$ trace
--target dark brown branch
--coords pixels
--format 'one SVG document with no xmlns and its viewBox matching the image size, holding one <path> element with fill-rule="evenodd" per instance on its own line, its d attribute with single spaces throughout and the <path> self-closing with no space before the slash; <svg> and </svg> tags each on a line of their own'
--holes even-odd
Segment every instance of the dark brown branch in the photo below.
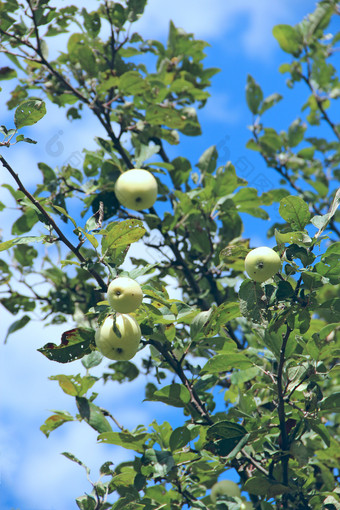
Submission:
<svg viewBox="0 0 340 510">
<path fill-rule="evenodd" d="M 190 395 L 190 403 L 195 410 L 208 425 L 212 425 L 213 421 L 209 414 L 206 410 L 200 398 L 186 376 L 180 363 L 171 352 L 168 351 L 166 347 L 162 343 L 155 340 L 150 339 L 149 342 L 152 345 L 160 352 L 166 361 L 169 365 L 179 377 L 182 383 L 187 389 Z"/>
<path fill-rule="evenodd" d="M 95 279 L 104 293 L 108 289 L 106 284 L 99 274 L 92 268 L 89 266 L 88 261 L 80 252 L 68 239 L 63 233 L 58 226 L 54 220 L 47 212 L 37 199 L 27 190 L 18 176 L 10 165 L 1 154 L 0 156 L 0 160 L 2 164 L 9 172 L 16 182 L 20 191 L 26 196 L 29 200 L 38 210 L 43 216 L 46 220 L 48 225 L 53 228 L 58 235 L 60 240 L 71 250 L 78 259 L 86 268 L 89 272 Z"/>
</svg>

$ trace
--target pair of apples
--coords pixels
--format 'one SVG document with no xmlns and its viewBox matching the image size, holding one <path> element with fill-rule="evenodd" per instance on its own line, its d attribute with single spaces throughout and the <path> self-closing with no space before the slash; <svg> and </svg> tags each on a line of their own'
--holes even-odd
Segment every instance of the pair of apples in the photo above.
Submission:
<svg viewBox="0 0 340 510">
<path fill-rule="evenodd" d="M 141 336 L 141 330 L 137 320 L 128 313 L 135 311 L 142 302 L 143 292 L 137 281 L 127 277 L 118 277 L 110 283 L 107 293 L 107 298 L 110 305 L 116 313 L 107 317 L 97 330 L 95 336 L 95 342 L 100 352 L 109 359 L 126 361 L 132 359 L 137 352 Z M 142 169 L 132 169 L 121 174 L 115 184 L 115 194 L 120 204 L 129 209 L 140 211 L 152 207 L 157 199 L 158 187 L 156 179 L 149 171 Z"/>
<path fill-rule="evenodd" d="M 100 352 L 109 359 L 116 360 L 126 361 L 134 357 L 137 351 L 141 337 L 141 330 L 139 325 L 135 318 L 128 313 L 135 311 L 142 302 L 143 298 L 143 292 L 138 282 L 128 277 L 118 277 L 111 282 L 108 288 L 107 297 L 109 303 L 116 313 L 107 317 L 96 332 L 95 339 L 96 344 Z"/>
</svg>

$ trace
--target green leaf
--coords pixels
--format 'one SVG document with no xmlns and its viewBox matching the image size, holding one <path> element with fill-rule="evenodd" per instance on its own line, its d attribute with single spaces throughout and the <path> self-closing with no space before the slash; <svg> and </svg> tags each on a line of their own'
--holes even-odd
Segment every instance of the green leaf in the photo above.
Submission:
<svg viewBox="0 0 340 510">
<path fill-rule="evenodd" d="M 264 99 L 262 103 L 261 107 L 258 112 L 261 115 L 267 110 L 269 109 L 283 99 L 283 96 L 277 93 L 274 93 Z"/>
<path fill-rule="evenodd" d="M 74 462 L 83 467 L 87 473 L 88 476 L 90 473 L 90 469 L 81 461 L 74 455 L 68 452 L 62 452 L 61 454 L 73 462 Z"/>
<path fill-rule="evenodd" d="M 38 255 L 38 251 L 34 248 L 31 246 L 22 244 L 18 244 L 13 250 L 15 258 L 23 267 L 30 267 L 32 266 L 35 259 Z"/>
<path fill-rule="evenodd" d="M 141 94 L 150 87 L 148 81 L 144 79 L 142 75 L 137 71 L 129 71 L 120 76 L 119 87 L 120 91 L 126 95 L 136 95 Z M 162 111 L 165 112 L 166 108 Z"/>
<path fill-rule="evenodd" d="M 331 438 L 330 433 L 327 426 L 322 423 L 319 422 L 319 420 L 313 419 L 309 418 L 311 419 L 308 419 L 308 423 L 312 429 L 313 430 L 321 437 L 328 449 L 331 445 Z"/>
<path fill-rule="evenodd" d="M 254 476 L 247 480 L 244 485 L 244 489 L 251 494 L 262 496 L 266 496 L 269 498 L 271 498 L 281 494 L 290 493 L 292 489 L 291 488 L 273 480 L 268 479 L 260 476 Z"/>
<path fill-rule="evenodd" d="M 68 363 L 81 358 L 85 355 L 91 353 L 91 346 L 94 346 L 94 338 L 95 334 L 94 330 L 82 328 L 74 328 L 63 333 L 61 339 L 61 343 L 58 347 L 55 343 L 48 343 L 38 350 L 49 359 L 61 363 Z"/>
<path fill-rule="evenodd" d="M 171 451 L 173 451 L 181 449 L 185 446 L 187 445 L 191 438 L 191 436 L 190 432 L 186 426 L 182 426 L 177 428 L 172 432 L 169 440 L 169 444 Z"/>
<path fill-rule="evenodd" d="M 133 434 L 128 431 L 122 432 L 107 432 L 101 433 L 98 437 L 98 441 L 102 443 L 118 445 L 124 448 L 133 450 L 139 453 L 143 453 L 145 448 L 145 444 L 149 437 L 148 433 L 139 433 Z"/>
<path fill-rule="evenodd" d="M 306 231 L 299 231 L 282 233 L 275 229 L 274 233 L 277 244 L 295 244 L 299 246 L 310 246 L 312 240 L 309 236 Z"/>
<path fill-rule="evenodd" d="M 112 431 L 111 427 L 100 408 L 91 402 L 87 399 L 83 397 L 76 397 L 77 408 L 78 408 L 81 418 L 85 420 L 88 424 L 98 432 L 103 433 Z"/>
<path fill-rule="evenodd" d="M 309 14 L 299 25 L 304 37 L 308 44 L 313 37 L 314 37 L 317 32 L 321 32 L 323 30 L 328 26 L 334 12 L 332 2 L 321 2 L 316 4 L 316 8 L 314 12 Z"/>
<path fill-rule="evenodd" d="M 243 426 L 230 421 L 225 420 L 218 422 L 208 428 L 206 436 L 207 442 L 203 447 L 215 454 L 223 456 L 229 455 L 240 445 L 244 446 L 249 436 L 247 431 Z"/>
<path fill-rule="evenodd" d="M 86 494 L 88 495 L 81 496 L 77 498 L 75 500 L 79 509 L 82 510 L 96 510 L 97 504 L 97 499 L 93 496 Z"/>
<path fill-rule="evenodd" d="M 137 151 L 137 149 L 136 148 L 135 155 L 135 167 L 140 169 L 143 165 L 145 161 L 146 161 L 154 155 L 158 153 L 160 149 L 160 146 L 156 145 L 147 145 L 141 144 Z"/>
<path fill-rule="evenodd" d="M 51 432 L 65 423 L 69 421 L 74 421 L 74 417 L 69 413 L 66 411 L 55 411 L 55 414 L 51 415 L 44 423 L 40 428 L 40 430 L 44 433 L 46 437 L 50 437 L 49 436 Z"/>
<path fill-rule="evenodd" d="M 185 407 L 190 401 L 190 394 L 187 388 L 183 385 L 175 383 L 164 387 L 161 390 L 157 390 L 151 395 L 144 400 L 149 401 L 160 401 L 174 407 Z"/>
<path fill-rule="evenodd" d="M 304 200 L 299 197 L 295 196 L 290 196 L 283 198 L 280 202 L 279 213 L 282 218 L 289 224 L 294 231 L 303 231 L 305 227 L 310 221 L 311 216 L 308 205 Z"/>
<path fill-rule="evenodd" d="M 239 290 L 240 308 L 241 314 L 254 322 L 260 323 L 264 322 L 268 319 L 269 315 L 268 307 L 264 300 L 264 293 L 263 289 L 260 284 L 254 282 L 249 280 L 243 281 Z"/>
<path fill-rule="evenodd" d="M 311 220 L 311 221 L 319 230 L 315 236 L 315 238 L 318 238 L 323 232 L 329 223 L 332 217 L 335 215 L 340 204 L 340 187 L 336 192 L 333 201 L 329 210 L 329 212 L 324 215 L 320 215 L 314 216 Z"/>
<path fill-rule="evenodd" d="M 24 142 L 32 144 L 36 144 L 38 142 L 30 138 L 24 136 L 24 135 L 21 134 L 16 137 L 16 143 L 23 141 Z"/>
<path fill-rule="evenodd" d="M 336 413 L 340 412 L 340 392 L 333 394 L 321 401 L 320 406 L 320 410 L 323 412 L 332 413 Z"/>
<path fill-rule="evenodd" d="M 131 22 L 135 22 L 136 21 L 140 18 L 144 11 L 147 0 L 128 0 L 127 5 L 128 16 L 128 20 Z"/>
<path fill-rule="evenodd" d="M 249 240 L 238 239 L 238 242 L 234 244 L 231 244 L 222 249 L 219 255 L 220 260 L 228 269 L 231 268 L 235 269 L 235 270 L 243 272 L 244 270 L 244 260 L 249 251 Z"/>
<path fill-rule="evenodd" d="M 212 311 L 210 315 L 208 320 L 204 326 L 204 334 L 207 336 L 212 336 L 218 333 L 221 327 L 228 322 L 241 316 L 239 304 L 238 302 L 224 302 Z"/>
<path fill-rule="evenodd" d="M 201 373 L 212 373 L 210 374 L 226 372 L 230 371 L 234 369 L 244 369 L 252 367 L 253 363 L 245 356 L 241 353 L 234 353 L 218 354 L 209 359 L 202 369 Z"/>
<path fill-rule="evenodd" d="M 222 420 L 209 427 L 207 431 L 207 439 L 219 439 L 224 438 L 222 439 L 236 438 L 239 440 L 247 434 L 247 430 L 242 426 L 236 423 L 226 420 Z"/>
<path fill-rule="evenodd" d="M 14 121 L 16 128 L 19 129 L 25 126 L 33 125 L 41 119 L 46 113 L 46 107 L 44 101 L 40 100 L 27 100 L 21 103 L 17 108 L 15 112 Z"/>
<path fill-rule="evenodd" d="M 180 129 L 184 128 L 187 122 L 182 116 L 181 113 L 172 106 L 151 105 L 153 106 L 148 107 L 146 114 L 145 121 L 151 125 L 162 126 L 166 126 L 172 129 Z M 164 139 L 164 135 L 162 132 L 162 136 Z"/>
<path fill-rule="evenodd" d="M 0 70 L 0 80 L 9 80 L 15 78 L 17 75 L 16 71 L 13 69 L 7 66 L 5 67 L 1 67 Z"/>
<path fill-rule="evenodd" d="M 239 212 L 244 212 L 263 219 L 269 219 L 268 213 L 259 207 L 263 204 L 262 200 L 258 195 L 258 191 L 254 188 L 249 187 L 247 188 L 243 188 L 234 194 L 233 200 L 238 211 Z"/>
<path fill-rule="evenodd" d="M 89 35 L 93 38 L 97 37 L 100 31 L 101 25 L 101 21 L 98 12 L 94 11 L 90 13 L 87 12 L 85 8 L 83 8 L 81 12 L 82 15 L 84 19 L 84 26 Z"/>
<path fill-rule="evenodd" d="M 57 206 L 53 204 L 52 203 L 52 207 L 62 214 L 62 215 L 67 217 L 72 222 L 75 227 L 77 227 L 77 225 L 75 221 L 67 212 L 63 207 Z"/>
<path fill-rule="evenodd" d="M 20 319 L 12 323 L 9 327 L 5 338 L 4 343 L 6 343 L 9 335 L 25 327 L 27 323 L 31 320 L 29 316 L 27 314 L 20 318 Z"/>
<path fill-rule="evenodd" d="M 282 50 L 295 56 L 299 56 L 302 50 L 302 36 L 300 31 L 298 27 L 293 27 L 289 25 L 281 24 L 274 27 L 272 32 L 274 36 L 278 42 Z"/>
<path fill-rule="evenodd" d="M 18 235 L 22 234 L 26 232 L 30 232 L 35 224 L 39 221 L 39 218 L 35 209 L 31 208 L 33 209 L 29 209 L 23 214 L 13 223 L 11 233 L 14 235 Z"/>
<path fill-rule="evenodd" d="M 105 230 L 101 230 L 99 233 L 103 235 L 101 246 L 102 246 L 102 255 L 105 256 L 115 252 L 116 248 L 124 248 L 130 244 L 137 241 L 142 238 L 146 231 L 141 220 L 131 219 L 123 221 L 110 223 Z"/>
<path fill-rule="evenodd" d="M 191 323 L 190 330 L 190 335 L 193 340 L 201 333 L 204 334 L 203 328 L 208 322 L 208 320 L 212 312 L 211 308 L 210 310 L 201 312 L 198 313 L 192 321 Z"/>
<path fill-rule="evenodd" d="M 111 364 L 110 363 L 109 368 L 113 371 L 109 373 L 104 373 L 103 375 L 104 383 L 108 380 L 117 381 L 121 383 L 129 382 L 137 378 L 139 374 L 139 370 L 132 362 L 128 361 L 118 361 Z"/>
<path fill-rule="evenodd" d="M 59 375 L 50 376 L 49 379 L 58 381 L 59 385 L 66 394 L 73 396 L 81 396 L 87 393 L 88 390 L 96 383 L 97 379 L 96 377 L 88 375 L 83 377 L 79 374 L 75 375 L 66 375 L 63 374 Z"/>
<path fill-rule="evenodd" d="M 167 476 L 174 467 L 175 465 L 174 459 L 172 455 L 169 451 L 162 451 L 156 450 L 152 448 L 148 448 L 144 454 L 143 459 L 146 464 L 151 464 L 153 469 L 154 476 L 163 478 Z"/>
<path fill-rule="evenodd" d="M 241 370 L 235 371 L 231 374 L 231 383 L 237 386 L 238 386 L 246 382 L 256 378 L 257 375 L 259 375 L 259 368 L 255 367 L 252 367 Z"/>
<path fill-rule="evenodd" d="M 96 350 L 84 356 L 81 360 L 82 364 L 87 370 L 94 367 L 99 365 L 102 361 L 103 357 L 100 352 Z"/>
<path fill-rule="evenodd" d="M 169 170 L 171 177 L 175 187 L 178 188 L 182 184 L 188 181 L 192 169 L 190 161 L 186 157 L 179 156 L 172 160 L 172 166 Z"/>
<path fill-rule="evenodd" d="M 307 127 L 305 124 L 301 124 L 301 120 L 299 119 L 295 119 L 289 127 L 288 132 L 288 143 L 290 147 L 296 147 L 299 143 L 303 141 L 305 132 Z"/>
<path fill-rule="evenodd" d="M 203 174 L 206 173 L 213 173 L 216 168 L 216 164 L 218 156 L 218 155 L 215 144 L 207 149 L 205 151 L 200 157 L 197 165 Z"/>
<path fill-rule="evenodd" d="M 255 81 L 251 75 L 247 75 L 246 94 L 246 98 L 247 104 L 251 112 L 255 115 L 259 112 L 259 108 L 261 103 L 263 99 L 263 93 L 261 88 Z"/>
</svg>

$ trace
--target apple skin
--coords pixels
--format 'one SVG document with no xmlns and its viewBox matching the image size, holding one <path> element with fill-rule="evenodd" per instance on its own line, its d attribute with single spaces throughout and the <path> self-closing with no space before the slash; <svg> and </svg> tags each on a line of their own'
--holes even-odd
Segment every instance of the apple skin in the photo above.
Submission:
<svg viewBox="0 0 340 510">
<path fill-rule="evenodd" d="M 127 314 L 116 314 L 116 326 L 121 333 L 121 337 L 118 337 L 113 328 L 114 315 L 108 316 L 103 323 L 97 330 L 95 336 L 95 342 L 100 352 L 106 357 L 113 360 L 126 361 L 134 357 L 138 349 L 141 336 L 141 332 L 140 327 L 135 318 Z"/>
<path fill-rule="evenodd" d="M 158 189 L 157 181 L 151 172 L 143 169 L 131 169 L 121 174 L 115 184 L 115 192 L 117 199 L 121 205 L 129 209 L 139 211 L 152 207 L 156 201 L 157 197 Z"/>
<path fill-rule="evenodd" d="M 254 510 L 254 508 L 251 502 L 247 501 L 244 501 L 241 503 L 240 510 Z"/>
<path fill-rule="evenodd" d="M 224 496 L 222 495 L 233 497 L 241 497 L 241 493 L 240 489 L 237 484 L 229 480 L 221 480 L 213 485 L 210 496 L 213 503 L 216 503 L 218 496 Z"/>
<path fill-rule="evenodd" d="M 261 283 L 267 280 L 276 274 L 281 268 L 281 260 L 279 256 L 273 249 L 266 247 L 260 247 L 252 250 L 248 253 L 245 259 L 245 269 L 250 278 L 257 282 Z"/>
<path fill-rule="evenodd" d="M 128 277 L 118 277 L 109 283 L 107 294 L 107 298 L 110 305 L 115 311 L 122 313 L 128 313 L 132 312 L 138 308 L 142 302 L 143 298 L 143 292 L 138 282 Z"/>
</svg>

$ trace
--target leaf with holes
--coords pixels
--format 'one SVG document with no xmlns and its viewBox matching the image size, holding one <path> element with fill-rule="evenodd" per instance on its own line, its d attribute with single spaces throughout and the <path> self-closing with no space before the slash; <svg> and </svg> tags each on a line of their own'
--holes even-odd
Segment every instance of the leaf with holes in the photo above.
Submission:
<svg viewBox="0 0 340 510">
<path fill-rule="evenodd" d="M 83 328 L 75 328 L 62 333 L 61 342 L 59 346 L 53 343 L 48 343 L 38 350 L 49 359 L 61 363 L 68 363 L 81 358 L 85 355 L 92 352 L 91 346 L 95 346 L 94 338 L 95 334 L 94 330 Z"/>
<path fill-rule="evenodd" d="M 19 129 L 25 126 L 29 126 L 34 124 L 40 120 L 46 113 L 46 107 L 44 101 L 38 100 L 27 100 L 21 103 L 17 108 L 15 112 L 14 121 L 16 128 Z"/>
</svg>

